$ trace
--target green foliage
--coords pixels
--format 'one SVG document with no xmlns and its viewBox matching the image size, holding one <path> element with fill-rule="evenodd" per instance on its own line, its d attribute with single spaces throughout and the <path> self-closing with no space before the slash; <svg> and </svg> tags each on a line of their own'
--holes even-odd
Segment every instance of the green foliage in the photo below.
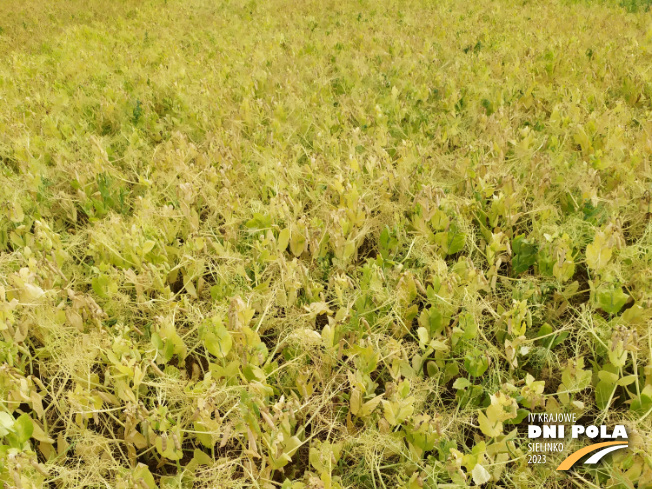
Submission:
<svg viewBox="0 0 652 489">
<path fill-rule="evenodd" d="M 527 270 L 537 262 L 537 248 L 536 244 L 530 243 L 521 235 L 515 238 L 512 242 L 512 249 L 513 253 L 512 262 L 512 270 L 515 275 L 519 275 Z"/>
</svg>

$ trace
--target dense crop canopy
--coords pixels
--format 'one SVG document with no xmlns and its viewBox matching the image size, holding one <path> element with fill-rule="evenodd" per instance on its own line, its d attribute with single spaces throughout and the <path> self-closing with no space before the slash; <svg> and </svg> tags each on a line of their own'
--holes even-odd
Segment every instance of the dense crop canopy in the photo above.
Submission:
<svg viewBox="0 0 652 489">
<path fill-rule="evenodd" d="M 650 261 L 652 246 L 652 15 L 637 3 L 481 0 L 334 1 L 166 0 L 59 2 L 3 0 L 0 10 L 0 478 L 6 487 L 119 488 L 264 487 L 300 488 L 573 487 L 652 487 L 652 272 Z M 565 454 L 548 454 L 550 464 L 528 465 L 526 416 L 538 412 L 571 414 L 589 424 L 627 427 L 630 446 L 594 466 L 578 466 L 573 474 L 554 470 Z M 580 449 L 584 440 L 571 440 L 567 450 Z"/>
</svg>

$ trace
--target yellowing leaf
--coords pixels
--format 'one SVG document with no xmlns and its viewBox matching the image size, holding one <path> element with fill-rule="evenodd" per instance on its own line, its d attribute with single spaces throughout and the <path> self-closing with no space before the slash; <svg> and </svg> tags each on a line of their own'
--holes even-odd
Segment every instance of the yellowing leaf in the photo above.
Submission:
<svg viewBox="0 0 652 489">
<path fill-rule="evenodd" d="M 478 421 L 479 427 L 482 432 L 485 436 L 492 437 L 498 436 L 502 434 L 502 423 L 500 422 L 494 423 L 490 422 L 486 415 L 480 411 L 478 414 Z"/>
<path fill-rule="evenodd" d="M 604 233 L 600 232 L 595 235 L 593 243 L 589 244 L 586 249 L 586 260 L 589 267 L 594 270 L 599 270 L 605 267 L 611 258 L 612 252 L 612 247 L 608 246 Z"/>
<path fill-rule="evenodd" d="M 415 398 L 410 397 L 406 399 L 398 401 L 383 401 L 383 405 L 384 417 L 391 426 L 395 426 L 405 421 L 414 411 L 413 403 Z"/>
<path fill-rule="evenodd" d="M 142 250 L 143 255 L 149 253 L 155 247 L 156 243 L 156 242 L 152 240 L 148 240 L 143 243 Z"/>
<path fill-rule="evenodd" d="M 351 414 L 358 415 L 362 406 L 362 395 L 359 389 L 354 387 L 352 390 L 350 399 L 351 409 Z"/>
<path fill-rule="evenodd" d="M 282 252 L 286 250 L 289 243 L 290 237 L 290 229 L 288 228 L 284 228 L 279 234 L 278 240 L 277 243 L 277 248 L 279 252 Z"/>
<path fill-rule="evenodd" d="M 472 475 L 473 481 L 476 485 L 482 485 L 486 483 L 491 480 L 491 474 L 479 463 L 475 465 L 472 471 Z"/>
<path fill-rule="evenodd" d="M 298 257 L 302 254 L 305 249 L 306 239 L 304 235 L 297 229 L 295 228 L 291 234 L 290 245 L 291 252 Z"/>
<path fill-rule="evenodd" d="M 231 335 L 223 324 L 219 324 L 210 331 L 205 334 L 204 344 L 208 352 L 219 358 L 223 358 L 227 356 L 231 349 L 233 343 Z"/>
<path fill-rule="evenodd" d="M 195 449 L 193 453 L 193 459 L 197 465 L 204 465 L 211 466 L 214 464 L 214 460 L 206 453 L 199 449 Z"/>
<path fill-rule="evenodd" d="M 24 220 L 25 216 L 22 207 L 19 202 L 15 201 L 9 208 L 8 216 L 11 221 L 16 224 L 20 223 Z"/>
<path fill-rule="evenodd" d="M 363 404 L 358 413 L 358 417 L 364 417 L 370 415 L 382 400 L 383 395 L 381 394 L 368 401 Z"/>
<path fill-rule="evenodd" d="M 133 479 L 140 482 L 139 483 L 142 488 L 143 486 L 149 489 L 156 489 L 157 486 L 153 477 L 148 467 L 144 463 L 139 463 L 136 467 L 133 472 Z"/>
<path fill-rule="evenodd" d="M 449 219 L 447 215 L 441 210 L 437 210 L 431 218 L 430 222 L 432 226 L 435 231 L 442 231 L 446 229 L 449 224 Z"/>
</svg>

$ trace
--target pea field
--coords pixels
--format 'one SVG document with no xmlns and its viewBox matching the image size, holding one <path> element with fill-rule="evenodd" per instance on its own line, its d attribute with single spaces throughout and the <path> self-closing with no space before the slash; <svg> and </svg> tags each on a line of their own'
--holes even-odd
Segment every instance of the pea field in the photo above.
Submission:
<svg viewBox="0 0 652 489">
<path fill-rule="evenodd" d="M 646 0 L 113 0 L 0 0 L 0 485 L 5 489 L 148 489 L 231 488 L 289 489 L 584 488 L 652 488 L 652 13 Z M 568 454 L 605 438 L 528 439 L 529 414 L 565 415 L 583 426 L 626 427 L 628 445 L 598 462 L 556 470 Z M 563 442 L 565 448 L 532 458 L 531 442 Z"/>
</svg>

